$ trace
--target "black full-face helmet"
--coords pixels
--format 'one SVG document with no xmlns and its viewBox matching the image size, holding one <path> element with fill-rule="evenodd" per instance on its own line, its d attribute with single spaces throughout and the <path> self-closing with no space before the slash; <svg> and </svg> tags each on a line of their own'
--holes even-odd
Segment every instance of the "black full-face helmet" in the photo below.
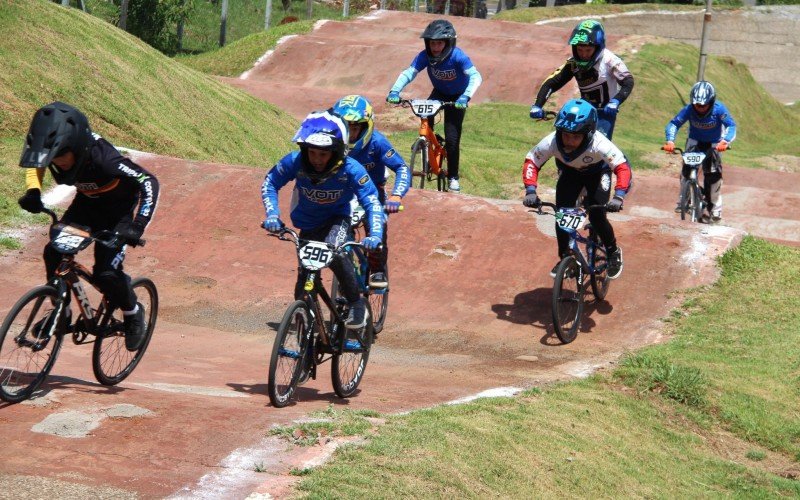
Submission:
<svg viewBox="0 0 800 500">
<path fill-rule="evenodd" d="M 74 107 L 64 103 L 56 101 L 40 108 L 35 114 L 31 122 L 21 156 L 19 166 L 27 168 L 33 168 L 48 167 L 57 183 L 62 184 L 73 184 L 89 160 L 89 150 L 94 141 L 86 116 Z M 66 172 L 52 164 L 52 160 L 70 151 L 75 155 L 75 165 Z"/>
<path fill-rule="evenodd" d="M 420 37 L 424 39 L 426 52 L 431 66 L 435 66 L 448 58 L 456 46 L 457 35 L 454 26 L 450 21 L 442 19 L 438 19 L 431 22 L 426 28 Z M 437 56 L 433 55 L 430 48 L 430 40 L 441 40 L 447 42 L 444 50 Z"/>
</svg>

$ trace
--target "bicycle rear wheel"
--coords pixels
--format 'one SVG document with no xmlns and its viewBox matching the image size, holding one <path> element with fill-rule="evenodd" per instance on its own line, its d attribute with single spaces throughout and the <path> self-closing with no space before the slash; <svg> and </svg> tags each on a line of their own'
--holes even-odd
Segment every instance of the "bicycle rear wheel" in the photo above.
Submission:
<svg viewBox="0 0 800 500">
<path fill-rule="evenodd" d="M 552 299 L 552 313 L 555 332 L 559 339 L 565 344 L 572 342 L 577 336 L 584 304 L 583 285 L 579 283 L 580 275 L 580 266 L 574 257 L 570 256 L 562 259 L 557 268 Z"/>
<path fill-rule="evenodd" d="M 380 333 L 383 329 L 388 309 L 389 287 L 382 289 L 370 289 L 368 295 L 370 307 L 373 312 L 374 310 L 376 315 L 374 318 L 374 334 Z M 389 278 L 388 267 L 388 262 L 385 266 L 385 273 L 387 282 Z"/>
<path fill-rule="evenodd" d="M 449 191 L 448 177 L 447 158 L 445 153 L 443 153 L 440 162 L 440 171 L 437 177 L 437 189 L 440 191 L 445 192 Z M 444 143 L 442 140 L 442 147 L 444 147 Z"/>
<path fill-rule="evenodd" d="M 132 285 L 137 301 L 144 310 L 145 326 L 145 338 L 140 348 L 135 351 L 129 351 L 125 345 L 125 335 L 123 325 L 123 315 L 121 310 L 117 308 L 101 322 L 100 329 L 104 330 L 95 340 L 92 357 L 92 366 L 95 377 L 102 385 L 116 385 L 129 376 L 141 360 L 151 340 L 158 315 L 158 295 L 156 286 L 150 279 L 141 277 L 133 280 Z"/>
<path fill-rule="evenodd" d="M 365 327 L 359 330 L 344 330 L 348 338 L 355 338 L 359 341 L 360 347 L 349 350 L 345 344 L 339 352 L 334 353 L 332 361 L 332 382 L 335 393 L 342 398 L 348 398 L 354 394 L 362 380 L 369 357 L 374 335 L 374 327 L 371 308 L 368 304 L 367 311 L 367 323 Z"/>
<path fill-rule="evenodd" d="M 420 178 L 419 188 L 423 190 L 427 176 L 430 174 L 430 167 L 428 159 L 428 150 L 427 143 L 424 139 L 419 137 L 412 146 L 411 152 L 411 156 L 409 165 L 413 176 L 419 176 Z"/>
<path fill-rule="evenodd" d="M 697 222 L 701 221 L 703 214 L 704 207 L 703 196 L 700 188 L 695 181 L 691 185 L 691 195 L 693 208 L 691 222 Z"/>
<path fill-rule="evenodd" d="M 11 403 L 19 402 L 28 398 L 42 383 L 54 365 L 63 340 L 63 332 L 51 333 L 51 318 L 54 313 L 53 303 L 57 302 L 58 292 L 51 286 L 40 286 L 29 291 L 12 307 L 0 328 L 0 398 Z"/>
<path fill-rule="evenodd" d="M 311 324 L 311 317 L 308 305 L 303 301 L 298 300 L 292 303 L 284 314 L 276 335 L 270 360 L 268 380 L 268 391 L 270 400 L 273 406 L 281 408 L 288 405 L 296 389 L 308 349 L 306 338 L 306 333 Z"/>
<path fill-rule="evenodd" d="M 591 240 L 595 243 L 591 263 L 594 271 L 591 275 L 590 280 L 591 287 L 593 294 L 598 301 L 602 300 L 606 297 L 611 281 L 607 276 L 607 255 L 605 247 L 601 243 L 598 236 L 592 231 Z"/>
<path fill-rule="evenodd" d="M 689 180 L 681 178 L 680 203 L 680 210 L 681 220 L 685 220 L 688 215 L 691 219 L 693 212 L 693 200 L 691 184 Z"/>
</svg>

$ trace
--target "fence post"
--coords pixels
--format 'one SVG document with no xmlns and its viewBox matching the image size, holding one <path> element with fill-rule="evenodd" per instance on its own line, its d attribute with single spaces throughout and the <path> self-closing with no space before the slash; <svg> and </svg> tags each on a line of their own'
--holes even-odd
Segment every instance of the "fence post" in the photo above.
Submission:
<svg viewBox="0 0 800 500">
<path fill-rule="evenodd" d="M 712 0 L 706 0 L 706 8 L 704 13 L 700 47 L 700 57 L 698 66 L 697 81 L 700 81 L 704 79 L 704 71 L 707 57 L 706 46 L 708 40 L 710 29 L 708 25 L 711 21 Z"/>
<path fill-rule="evenodd" d="M 220 47 L 224 47 L 226 40 L 226 30 L 228 10 L 228 0 L 222 0 L 221 20 L 220 31 L 219 43 Z"/>
<path fill-rule="evenodd" d="M 123 31 L 127 31 L 127 24 L 128 8 L 129 0 L 123 0 L 120 7 L 120 11 L 119 28 L 123 30 Z"/>
<path fill-rule="evenodd" d="M 307 19 L 312 19 L 313 13 L 313 0 L 307 0 L 306 5 L 306 13 Z"/>
<path fill-rule="evenodd" d="M 272 10 L 272 0 L 266 0 L 265 15 L 265 30 L 266 30 L 270 27 L 270 23 Z"/>
<path fill-rule="evenodd" d="M 344 0 L 343 5 L 343 12 L 342 17 L 346 19 L 349 15 L 350 0 Z"/>
</svg>

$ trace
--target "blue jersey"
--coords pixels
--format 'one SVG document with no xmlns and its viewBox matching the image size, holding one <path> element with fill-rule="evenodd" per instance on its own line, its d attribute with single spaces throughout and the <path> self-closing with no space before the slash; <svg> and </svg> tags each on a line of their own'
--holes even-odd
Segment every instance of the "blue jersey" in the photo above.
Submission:
<svg viewBox="0 0 800 500">
<path fill-rule="evenodd" d="M 474 66 L 469 57 L 459 48 L 455 47 L 449 57 L 435 66 L 431 66 L 426 51 L 421 51 L 416 57 L 411 65 L 418 73 L 427 67 L 428 74 L 433 85 L 434 89 L 445 95 L 459 95 L 464 94 L 467 89 L 470 79 L 468 71 Z"/>
<path fill-rule="evenodd" d="M 402 197 L 409 191 L 411 180 L 411 173 L 403 158 L 399 155 L 385 136 L 376 130 L 374 130 L 368 144 L 363 148 L 357 151 L 351 150 L 349 156 L 363 165 L 375 185 L 381 188 L 385 183 L 387 174 L 386 169 L 392 170 L 396 176 L 392 194 Z"/>
<path fill-rule="evenodd" d="M 687 105 L 666 125 L 666 142 L 674 142 L 678 130 L 687 120 L 690 124 L 688 137 L 698 142 L 715 143 L 723 139 L 729 143 L 734 140 L 736 133 L 736 124 L 725 106 L 720 102 L 715 102 L 711 111 L 701 118 L 695 111 L 692 105 Z"/>
<path fill-rule="evenodd" d="M 291 180 L 295 180 L 290 213 L 292 224 L 302 230 L 312 229 L 320 226 L 334 216 L 344 216 L 349 217 L 351 213 L 350 200 L 355 196 L 366 212 L 371 235 L 382 239 L 384 217 L 377 190 L 363 166 L 355 160 L 348 157 L 336 173 L 324 182 L 315 185 L 303 172 L 300 151 L 295 151 L 282 158 L 267 174 L 262 187 L 262 198 L 267 216 L 280 216 L 278 205 L 278 191 Z"/>
</svg>

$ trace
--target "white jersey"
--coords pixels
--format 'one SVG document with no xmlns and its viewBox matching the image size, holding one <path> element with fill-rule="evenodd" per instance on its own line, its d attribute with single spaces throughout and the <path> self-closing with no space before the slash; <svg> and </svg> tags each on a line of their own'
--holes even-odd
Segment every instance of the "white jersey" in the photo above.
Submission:
<svg viewBox="0 0 800 500">
<path fill-rule="evenodd" d="M 584 152 L 574 158 L 567 161 L 558 149 L 556 142 L 556 130 L 541 140 L 537 145 L 530 150 L 526 156 L 526 160 L 531 160 L 537 168 L 541 168 L 551 157 L 555 157 L 559 168 L 569 167 L 580 171 L 595 169 L 600 165 L 607 164 L 613 169 L 627 161 L 620 149 L 601 133 L 594 133 L 592 140 Z"/>
<path fill-rule="evenodd" d="M 574 71 L 574 76 L 578 84 L 582 98 L 592 103 L 595 107 L 602 108 L 619 92 L 620 88 L 619 82 L 632 75 L 625 64 L 617 55 L 607 49 L 603 49 L 602 55 L 590 69 Z"/>
</svg>

